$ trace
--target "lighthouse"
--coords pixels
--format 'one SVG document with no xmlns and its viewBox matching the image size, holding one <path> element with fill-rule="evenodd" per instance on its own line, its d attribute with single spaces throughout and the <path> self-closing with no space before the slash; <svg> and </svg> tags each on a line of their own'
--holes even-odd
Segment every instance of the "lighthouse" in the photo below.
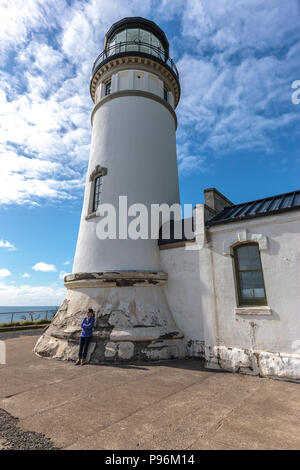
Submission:
<svg viewBox="0 0 300 470">
<path fill-rule="evenodd" d="M 151 225 L 150 215 L 153 205 L 168 205 L 179 204 L 179 193 L 176 148 L 176 134 L 177 120 L 175 110 L 180 98 L 180 85 L 178 71 L 169 54 L 169 44 L 165 34 L 154 22 L 138 17 L 129 17 L 114 23 L 105 36 L 104 49 L 93 65 L 90 83 L 90 91 L 94 106 L 91 114 L 92 134 L 90 155 L 86 179 L 84 199 L 72 274 L 65 276 L 66 297 L 50 326 L 37 343 L 35 349 L 37 355 L 72 361 L 77 354 L 81 320 L 88 308 L 93 308 L 96 315 L 93 339 L 89 348 L 88 358 L 92 363 L 172 359 L 186 356 L 182 333 L 176 325 L 165 297 L 164 288 L 169 280 L 167 274 L 161 270 L 158 243 L 156 237 L 130 237 L 128 233 L 128 208 L 138 204 L 147 210 L 147 226 Z M 100 237 L 100 228 L 106 218 L 104 207 L 112 207 L 117 217 L 113 236 Z"/>
</svg>

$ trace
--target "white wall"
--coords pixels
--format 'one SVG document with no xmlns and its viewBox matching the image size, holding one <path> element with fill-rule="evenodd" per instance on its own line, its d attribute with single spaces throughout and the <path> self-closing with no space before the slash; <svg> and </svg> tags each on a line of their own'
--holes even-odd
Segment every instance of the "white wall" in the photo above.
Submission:
<svg viewBox="0 0 300 470">
<path fill-rule="evenodd" d="M 201 309 L 200 280 L 199 251 L 186 250 L 185 247 L 169 249 L 161 250 L 160 255 L 162 270 L 168 273 L 168 281 L 167 285 L 164 289 L 169 306 L 178 327 L 184 334 L 187 344 L 190 340 L 197 341 L 204 341 L 203 322 L 203 313 Z"/>
<path fill-rule="evenodd" d="M 265 350 L 275 352 L 295 352 L 293 342 L 300 339 L 300 216 L 299 211 L 245 221 L 241 223 L 232 223 L 211 227 L 209 231 L 212 257 L 212 265 L 216 298 L 216 344 L 244 349 Z M 253 234 L 266 237 L 267 245 L 260 250 L 263 271 L 268 305 L 273 313 L 269 316 L 251 315 L 242 316 L 235 313 L 237 303 L 233 262 L 232 257 L 224 254 L 224 247 L 232 240 L 237 239 L 239 233 L 243 232 L 247 228 L 247 238 L 250 242 Z"/>
<path fill-rule="evenodd" d="M 179 202 L 179 196 L 174 118 L 168 109 L 157 101 L 141 96 L 124 96 L 110 99 L 97 109 L 94 116 L 90 156 L 81 221 L 74 264 L 72 272 L 95 272 L 103 270 L 127 269 L 146 270 L 160 270 L 159 253 L 156 240 L 99 240 L 96 235 L 96 224 L 100 221 L 99 216 L 86 221 L 92 185 L 89 181 L 89 176 L 96 166 L 100 165 L 107 168 L 107 175 L 103 177 L 101 203 L 109 203 L 118 208 L 119 195 L 128 195 L 128 205 L 135 203 L 142 203 L 149 207 L 151 203 L 166 203 L 170 205 Z"/>
<path fill-rule="evenodd" d="M 111 89 L 111 93 L 124 90 L 139 90 L 152 93 L 164 99 L 164 82 L 155 74 L 144 70 L 134 69 L 130 69 L 128 70 L 122 70 L 113 74 L 110 78 L 112 86 Z M 105 96 L 105 88 L 104 84 L 109 80 L 107 78 L 103 84 L 102 80 L 98 85 L 95 94 L 95 105 Z M 168 93 L 168 102 L 174 109 L 174 96 L 171 90 Z"/>
<path fill-rule="evenodd" d="M 169 280 L 165 290 L 168 302 L 176 323 L 184 334 L 186 343 L 205 344 L 202 349 L 209 367 L 218 368 L 265 376 L 272 376 L 300 380 L 300 211 L 292 211 L 273 216 L 214 226 L 204 232 L 204 205 L 198 205 L 196 212 L 196 241 L 192 250 L 184 247 L 162 250 L 160 254 L 162 267 L 168 274 Z M 261 308 L 254 315 L 252 310 L 246 309 L 247 315 L 242 315 L 237 300 L 232 249 L 237 243 L 257 241 L 259 245 L 265 284 L 268 306 Z M 198 355 L 201 348 L 188 349 L 191 355 Z"/>
</svg>

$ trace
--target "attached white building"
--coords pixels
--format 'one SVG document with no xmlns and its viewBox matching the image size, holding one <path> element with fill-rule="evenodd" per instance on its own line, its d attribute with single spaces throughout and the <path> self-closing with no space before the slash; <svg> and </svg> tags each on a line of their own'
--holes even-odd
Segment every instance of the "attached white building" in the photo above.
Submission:
<svg viewBox="0 0 300 470">
<path fill-rule="evenodd" d="M 222 368 L 232 371 L 300 380 L 300 191 L 290 193 L 242 204 L 234 205 L 214 188 L 205 190 L 205 204 L 196 205 L 194 212 L 195 239 L 191 241 L 160 240 L 162 270 L 168 273 L 168 284 L 165 288 L 167 299 L 177 325 L 184 334 L 188 351 L 191 356 L 205 357 L 208 368 Z"/>
</svg>

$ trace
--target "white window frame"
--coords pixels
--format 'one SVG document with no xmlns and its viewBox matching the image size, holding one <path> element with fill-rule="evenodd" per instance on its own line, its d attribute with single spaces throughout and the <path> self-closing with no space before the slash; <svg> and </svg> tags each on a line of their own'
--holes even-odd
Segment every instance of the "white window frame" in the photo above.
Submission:
<svg viewBox="0 0 300 470">
<path fill-rule="evenodd" d="M 89 179 L 90 185 L 90 192 L 88 209 L 88 213 L 86 216 L 86 220 L 96 217 L 100 216 L 99 215 L 98 210 L 94 211 L 94 206 L 95 188 L 95 184 L 96 178 L 106 176 L 107 174 L 107 168 L 97 165 L 93 171 L 90 175 Z"/>
</svg>

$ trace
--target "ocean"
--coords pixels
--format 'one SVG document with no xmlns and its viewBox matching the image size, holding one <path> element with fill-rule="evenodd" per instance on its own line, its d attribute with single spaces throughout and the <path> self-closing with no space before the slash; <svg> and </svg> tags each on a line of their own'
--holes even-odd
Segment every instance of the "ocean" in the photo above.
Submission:
<svg viewBox="0 0 300 470">
<path fill-rule="evenodd" d="M 26 306 L 22 307 L 18 306 L 11 306 L 7 307 L 3 306 L 4 307 L 0 307 L 0 323 L 10 323 L 12 315 L 8 312 L 17 312 L 19 313 L 14 313 L 13 318 L 13 322 L 18 322 L 26 320 L 38 320 L 46 318 L 51 319 L 59 308 L 58 306 Z M 48 314 L 45 312 L 48 311 Z"/>
</svg>

